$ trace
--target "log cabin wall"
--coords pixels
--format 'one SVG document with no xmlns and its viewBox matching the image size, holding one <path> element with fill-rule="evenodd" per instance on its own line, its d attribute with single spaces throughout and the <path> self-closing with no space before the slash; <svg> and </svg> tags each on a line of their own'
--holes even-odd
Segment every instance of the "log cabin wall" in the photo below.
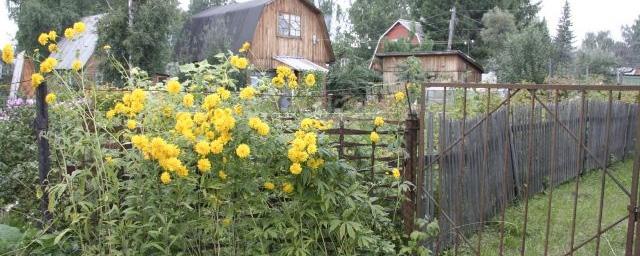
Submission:
<svg viewBox="0 0 640 256">
<path fill-rule="evenodd" d="M 256 29 L 252 43 L 252 53 L 251 60 L 258 68 L 265 69 L 275 69 L 279 62 L 272 59 L 275 56 L 292 56 L 305 58 L 321 66 L 325 67 L 327 63 L 333 61 L 333 55 L 328 34 L 323 15 L 316 12 L 299 0 L 275 0 L 264 8 Z M 278 35 L 278 17 L 280 13 L 286 13 L 300 16 L 300 37 L 287 37 Z M 315 34 L 316 40 L 313 39 Z"/>
<path fill-rule="evenodd" d="M 442 82 L 461 82 L 478 83 L 481 79 L 481 71 L 456 54 L 451 54 L 449 55 L 419 55 L 414 57 L 419 59 L 422 66 L 422 70 L 431 76 L 435 76 L 435 80 Z M 402 71 L 400 67 L 402 64 L 409 56 L 386 56 L 382 57 L 377 57 L 381 59 L 381 68 L 384 83 L 391 84 L 399 81 L 398 74 Z"/>
</svg>

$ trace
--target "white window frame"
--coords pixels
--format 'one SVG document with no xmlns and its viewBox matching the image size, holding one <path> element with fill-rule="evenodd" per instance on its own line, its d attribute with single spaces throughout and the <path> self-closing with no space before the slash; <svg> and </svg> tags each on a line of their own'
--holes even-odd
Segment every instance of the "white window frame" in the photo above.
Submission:
<svg viewBox="0 0 640 256">
<path fill-rule="evenodd" d="M 295 14 L 283 12 L 279 12 L 278 15 L 277 24 L 278 36 L 285 37 L 296 38 L 300 38 L 302 29 L 301 22 L 301 16 Z"/>
</svg>

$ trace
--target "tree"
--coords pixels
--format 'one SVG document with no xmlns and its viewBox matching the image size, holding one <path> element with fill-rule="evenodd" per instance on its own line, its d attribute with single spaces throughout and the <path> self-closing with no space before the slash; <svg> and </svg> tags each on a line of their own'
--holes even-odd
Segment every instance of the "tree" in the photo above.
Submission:
<svg viewBox="0 0 640 256">
<path fill-rule="evenodd" d="M 176 0 L 146 0 L 134 1 L 133 12 L 133 19 L 129 25 L 128 9 L 127 0 L 118 0 L 111 4 L 112 8 L 108 15 L 101 20 L 99 26 L 99 45 L 110 45 L 114 55 L 120 62 L 139 67 L 152 73 L 158 72 L 163 73 L 170 56 L 173 42 L 171 40 L 172 36 L 180 28 L 182 17 Z M 112 68 L 109 62 L 104 67 L 107 78 L 116 79 L 120 77 L 116 70 Z"/>
<path fill-rule="evenodd" d="M 408 4 L 407 0 L 356 0 L 349 10 L 349 15 L 352 26 L 352 32 L 356 35 L 354 43 L 358 44 L 361 51 L 356 52 L 357 56 L 364 59 L 370 58 L 373 51 L 379 38 L 397 19 L 404 18 L 409 18 L 408 8 Z"/>
<path fill-rule="evenodd" d="M 100 13 L 106 11 L 106 6 L 103 1 L 85 0 L 61 0 L 57 1 L 43 0 L 9 0 L 9 9 L 11 17 L 15 20 L 18 27 L 16 37 L 19 49 L 24 50 L 30 50 L 37 49 L 46 54 L 46 49 L 37 42 L 38 34 L 54 30 L 61 34 L 63 30 L 79 20 L 83 17 Z"/>
<path fill-rule="evenodd" d="M 633 25 L 629 26 L 623 26 L 623 38 L 626 45 L 628 49 L 628 55 L 624 56 L 625 58 L 625 62 L 629 65 L 636 66 L 640 65 L 640 15 L 635 21 Z"/>
<path fill-rule="evenodd" d="M 484 27 L 481 31 L 480 34 L 484 47 L 488 49 L 486 50 L 490 57 L 495 57 L 503 47 L 509 35 L 517 31 L 514 16 L 508 12 L 504 11 L 497 7 L 496 7 L 482 16 L 482 21 Z"/>
<path fill-rule="evenodd" d="M 229 4 L 235 2 L 232 0 L 190 0 L 189 5 L 189 14 L 193 15 L 209 8 L 216 6 L 220 6 Z"/>
<path fill-rule="evenodd" d="M 504 82 L 525 82 L 543 83 L 547 75 L 550 55 L 550 50 L 552 47 L 548 31 L 546 27 L 546 23 L 543 21 L 532 24 L 525 28 L 520 33 L 515 33 L 509 36 L 502 54 L 499 55 L 498 62 L 500 69 L 497 70 L 498 78 Z"/>
<path fill-rule="evenodd" d="M 554 57 L 553 68 L 557 73 L 559 75 L 568 75 L 570 66 L 573 60 L 573 53 L 574 49 L 573 44 L 574 37 L 573 33 L 571 29 L 572 25 L 571 18 L 570 7 L 568 1 L 565 1 L 565 4 L 563 8 L 563 12 L 558 25 L 556 38 L 555 36 L 554 41 L 554 50 L 555 52 Z"/>
<path fill-rule="evenodd" d="M 577 65 L 579 69 L 579 73 L 588 77 L 595 74 L 600 75 L 606 75 L 611 73 L 613 68 L 617 65 L 618 61 L 615 55 L 614 50 L 615 41 L 610 37 L 610 33 L 607 31 L 603 31 L 596 33 L 587 33 L 577 54 Z"/>
</svg>

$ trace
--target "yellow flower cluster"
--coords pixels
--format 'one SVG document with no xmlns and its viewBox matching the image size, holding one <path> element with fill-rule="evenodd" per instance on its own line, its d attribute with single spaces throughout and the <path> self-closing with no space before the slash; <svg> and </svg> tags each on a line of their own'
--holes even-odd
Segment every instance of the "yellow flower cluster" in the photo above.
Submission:
<svg viewBox="0 0 640 256">
<path fill-rule="evenodd" d="M 315 86 L 316 82 L 316 79 L 314 74 L 310 73 L 305 76 L 305 85 L 306 83 L 307 87 L 311 87 Z"/>
<path fill-rule="evenodd" d="M 210 171 L 211 169 L 211 162 L 207 159 L 203 158 L 198 160 L 197 165 L 198 170 L 202 173 L 206 173 Z"/>
<path fill-rule="evenodd" d="M 405 93 L 404 93 L 400 91 L 399 91 L 394 94 L 394 98 L 397 103 L 401 103 L 405 98 Z"/>
<path fill-rule="evenodd" d="M 243 158 L 247 158 L 250 154 L 250 147 L 246 144 L 240 144 L 236 149 L 236 153 L 238 157 Z"/>
<path fill-rule="evenodd" d="M 289 82 L 288 83 L 288 88 L 292 90 L 294 90 L 298 88 L 298 83 L 297 78 L 295 74 L 289 67 L 283 66 L 278 66 L 276 69 L 276 76 L 272 79 L 272 83 L 275 87 L 279 89 L 284 87 L 285 83 Z"/>
<path fill-rule="evenodd" d="M 48 48 L 49 52 L 53 53 L 58 51 L 58 49 L 57 44 L 53 43 L 49 44 L 47 48 Z"/>
<path fill-rule="evenodd" d="M 250 100 L 254 98 L 257 92 L 253 87 L 249 86 L 247 86 L 240 90 L 239 97 L 241 99 L 246 100 Z"/>
<path fill-rule="evenodd" d="M 51 72 L 57 66 L 58 62 L 55 58 L 48 57 L 43 61 L 40 64 L 40 70 L 39 68 L 40 73 L 46 73 L 44 74 Z"/>
<path fill-rule="evenodd" d="M 251 117 L 253 118 L 249 118 L 248 124 L 250 128 L 254 129 L 256 132 L 262 136 L 267 136 L 270 130 L 270 127 L 264 122 L 259 118 L 255 117 Z"/>
<path fill-rule="evenodd" d="M 45 102 L 48 104 L 51 104 L 55 102 L 57 97 L 54 93 L 50 93 L 48 94 L 47 94 L 45 98 Z"/>
<path fill-rule="evenodd" d="M 47 33 L 41 33 L 38 38 L 38 40 L 37 38 L 39 44 L 43 46 L 45 46 L 49 41 L 49 37 Z"/>
<path fill-rule="evenodd" d="M 396 179 L 400 179 L 401 174 L 400 173 L 399 169 L 397 168 L 393 168 L 391 172 L 391 175 Z"/>
<path fill-rule="evenodd" d="M 77 59 L 73 61 L 71 66 L 73 70 L 77 72 L 81 70 L 83 66 L 82 62 L 79 60 Z"/>
<path fill-rule="evenodd" d="M 127 128 L 130 130 L 132 130 L 136 128 L 137 126 L 137 122 L 135 120 L 129 119 L 131 120 L 127 120 Z"/>
<path fill-rule="evenodd" d="M 7 44 L 4 45 L 2 49 L 2 59 L 5 63 L 10 64 L 12 64 L 14 60 L 14 51 L 12 45 L 7 43 Z"/>
<path fill-rule="evenodd" d="M 376 144 L 378 142 L 380 138 L 377 132 L 373 131 L 370 135 L 370 139 L 373 144 Z"/>
<path fill-rule="evenodd" d="M 65 29 L 64 34 L 67 39 L 72 39 L 76 36 L 82 33 L 86 30 L 86 26 L 85 23 L 81 22 L 75 22 L 72 27 L 68 28 Z"/>
<path fill-rule="evenodd" d="M 293 184 L 289 183 L 290 182 L 285 182 L 282 186 L 282 188 L 283 192 L 288 193 L 292 193 L 294 191 L 294 187 Z"/>
<path fill-rule="evenodd" d="M 263 186 L 264 188 L 268 190 L 272 190 L 275 189 L 275 184 L 271 182 L 265 182 Z"/>
<path fill-rule="evenodd" d="M 183 96 L 183 105 L 186 107 L 192 107 L 194 103 L 194 95 L 190 94 L 187 94 Z"/>
<path fill-rule="evenodd" d="M 180 92 L 182 86 L 178 80 L 174 78 L 175 79 L 171 79 L 166 82 L 166 90 L 171 94 L 176 94 L 179 92 Z"/>
<path fill-rule="evenodd" d="M 122 98 L 122 102 L 117 102 L 114 108 L 109 110 L 106 114 L 109 119 L 118 114 L 125 114 L 130 117 L 134 117 L 144 109 L 144 103 L 146 99 L 146 94 L 143 90 L 139 89 L 135 89 L 130 93 L 125 93 Z"/>
<path fill-rule="evenodd" d="M 39 73 L 33 73 L 31 77 L 31 83 L 34 88 L 37 88 L 44 80 L 44 76 L 43 76 Z"/>
<path fill-rule="evenodd" d="M 315 170 L 315 169 L 321 168 L 325 161 L 317 156 L 317 152 L 318 148 L 317 143 L 317 135 L 316 130 L 323 130 L 320 128 L 327 128 L 329 125 L 319 120 L 308 118 L 306 118 L 301 121 L 299 130 L 295 132 L 295 138 L 289 142 L 290 146 L 287 153 L 288 158 L 292 163 L 290 166 L 289 171 L 294 175 L 298 175 L 303 171 L 302 167 L 302 163 L 306 163 L 308 167 Z"/>
<path fill-rule="evenodd" d="M 376 127 L 380 127 L 384 125 L 385 122 L 383 118 L 381 117 L 375 117 L 374 120 L 374 124 Z"/>
<path fill-rule="evenodd" d="M 239 50 L 239 52 L 243 53 L 248 51 L 250 49 L 251 45 L 249 42 L 244 42 L 242 46 Z"/>
<path fill-rule="evenodd" d="M 229 62 L 230 62 L 232 66 L 238 69 L 246 69 L 249 64 L 249 62 L 247 58 L 243 57 L 239 57 L 239 56 L 234 55 L 229 58 Z"/>
<path fill-rule="evenodd" d="M 188 176 L 188 170 L 178 158 L 180 151 L 179 147 L 173 144 L 168 143 L 163 139 L 159 137 L 155 137 L 150 140 L 145 135 L 134 135 L 131 139 L 133 146 L 141 151 L 145 157 L 145 159 L 149 159 L 156 160 L 160 166 L 164 171 L 161 175 L 161 180 L 164 184 L 168 184 L 170 181 L 170 177 L 168 172 L 175 172 L 178 176 L 183 177 Z"/>
</svg>

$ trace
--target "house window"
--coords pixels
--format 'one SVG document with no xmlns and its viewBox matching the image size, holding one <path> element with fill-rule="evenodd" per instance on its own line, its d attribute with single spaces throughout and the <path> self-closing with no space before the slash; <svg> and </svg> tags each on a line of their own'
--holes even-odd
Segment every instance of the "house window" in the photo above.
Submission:
<svg viewBox="0 0 640 256">
<path fill-rule="evenodd" d="M 300 37 L 301 33 L 301 29 L 300 16 L 286 13 L 280 13 L 278 21 L 278 30 L 280 36 L 291 37 Z"/>
</svg>

